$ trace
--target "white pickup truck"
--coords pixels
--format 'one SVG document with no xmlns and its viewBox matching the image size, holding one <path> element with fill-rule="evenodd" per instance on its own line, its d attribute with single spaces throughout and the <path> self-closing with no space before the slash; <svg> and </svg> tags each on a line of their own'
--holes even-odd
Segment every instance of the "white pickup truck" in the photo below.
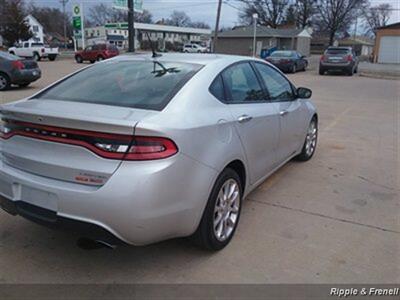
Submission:
<svg viewBox="0 0 400 300">
<path fill-rule="evenodd" d="M 22 57 L 36 59 L 34 60 L 39 61 L 43 58 L 47 58 L 51 61 L 55 60 L 59 53 L 57 48 L 51 48 L 39 42 L 32 42 L 26 41 L 19 44 L 15 47 L 8 48 L 8 53 Z"/>
</svg>

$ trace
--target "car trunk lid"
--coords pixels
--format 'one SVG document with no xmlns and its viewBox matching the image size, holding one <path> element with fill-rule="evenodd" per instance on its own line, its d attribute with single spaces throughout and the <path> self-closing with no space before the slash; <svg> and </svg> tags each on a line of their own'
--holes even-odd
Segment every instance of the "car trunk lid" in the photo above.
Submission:
<svg viewBox="0 0 400 300">
<path fill-rule="evenodd" d="M 104 185 L 117 169 L 122 161 L 121 155 L 108 152 L 109 143 L 118 143 L 120 149 L 124 149 L 125 145 L 129 145 L 134 133 L 134 128 L 137 123 L 151 112 L 144 110 L 95 104 L 67 102 L 52 100 L 28 100 L 2 106 L 0 110 L 1 115 L 5 122 L 0 148 L 2 162 L 18 169 L 34 174 L 60 180 L 98 186 Z"/>
</svg>

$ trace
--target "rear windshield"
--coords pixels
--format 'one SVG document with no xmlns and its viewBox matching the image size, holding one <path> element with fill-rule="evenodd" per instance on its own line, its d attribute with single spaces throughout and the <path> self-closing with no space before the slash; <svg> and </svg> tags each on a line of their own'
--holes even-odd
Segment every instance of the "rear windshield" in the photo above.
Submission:
<svg viewBox="0 0 400 300">
<path fill-rule="evenodd" d="M 109 61 L 109 62 L 98 64 L 88 68 L 66 79 L 35 97 L 37 99 L 47 99 L 110 105 L 153 110 L 162 110 L 168 103 L 176 93 L 201 67 L 201 65 L 193 64 L 171 62 L 139 61 Z"/>
<path fill-rule="evenodd" d="M 294 56 L 294 52 L 288 51 L 276 51 L 271 54 L 271 57 L 290 57 Z"/>
<path fill-rule="evenodd" d="M 119 49 L 115 46 L 113 45 L 109 45 L 108 44 L 107 49 L 112 51 L 116 51 Z"/>
<path fill-rule="evenodd" d="M 0 51 L 0 57 L 1 59 L 14 60 L 21 60 L 21 58 L 17 56 L 10 54 L 6 52 Z"/>
<path fill-rule="evenodd" d="M 350 51 L 347 49 L 334 48 L 332 49 L 328 49 L 326 52 L 326 54 L 332 54 L 336 55 L 338 54 L 342 54 L 344 55 L 349 53 Z"/>
</svg>

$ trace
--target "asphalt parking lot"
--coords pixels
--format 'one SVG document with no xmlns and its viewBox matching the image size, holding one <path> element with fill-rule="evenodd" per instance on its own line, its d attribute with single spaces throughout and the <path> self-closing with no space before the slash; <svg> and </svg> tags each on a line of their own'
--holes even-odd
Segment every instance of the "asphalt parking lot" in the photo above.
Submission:
<svg viewBox="0 0 400 300">
<path fill-rule="evenodd" d="M 221 252 L 211 253 L 199 250 L 183 238 L 145 247 L 121 247 L 113 251 L 104 249 L 89 252 L 75 246 L 76 236 L 66 233 L 52 231 L 18 217 L 13 217 L 0 211 L 0 283 L 339 283 L 398 283 L 400 279 L 400 250 L 399 151 L 400 81 L 355 76 L 318 76 L 315 69 L 289 76 L 298 86 L 310 87 L 314 93 L 313 98 L 320 114 L 320 141 L 315 157 L 308 163 L 291 162 L 266 181 L 245 200 L 237 233 L 231 244 Z M 43 78 L 24 89 L 14 89 L 0 94 L 0 102 L 4 103 L 31 95 L 39 89 L 67 74 L 82 67 L 71 60 L 60 60 L 53 62 L 40 62 Z"/>
</svg>

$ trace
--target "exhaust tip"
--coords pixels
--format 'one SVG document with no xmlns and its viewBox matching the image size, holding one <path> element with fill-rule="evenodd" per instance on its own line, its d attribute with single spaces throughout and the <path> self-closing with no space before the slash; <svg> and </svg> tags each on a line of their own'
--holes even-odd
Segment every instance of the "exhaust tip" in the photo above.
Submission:
<svg viewBox="0 0 400 300">
<path fill-rule="evenodd" d="M 77 245 L 78 247 L 84 250 L 95 250 L 107 248 L 106 249 L 114 250 L 116 247 L 116 246 L 103 241 L 89 239 L 87 238 L 80 238 L 79 240 L 78 238 Z"/>
</svg>

